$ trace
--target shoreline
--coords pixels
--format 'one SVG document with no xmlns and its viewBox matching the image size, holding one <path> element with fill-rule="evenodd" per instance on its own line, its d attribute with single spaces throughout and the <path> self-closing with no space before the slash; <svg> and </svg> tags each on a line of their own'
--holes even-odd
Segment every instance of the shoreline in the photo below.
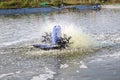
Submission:
<svg viewBox="0 0 120 80">
<path fill-rule="evenodd" d="M 111 8 L 112 9 L 113 8 L 120 9 L 120 4 L 112 4 L 114 5 L 109 4 L 107 5 L 101 5 L 101 8 Z"/>
<path fill-rule="evenodd" d="M 21 14 L 25 14 L 38 13 L 51 12 L 57 11 L 61 11 L 63 9 L 71 9 L 84 10 L 99 10 L 99 7 L 96 7 L 96 5 L 77 5 L 73 6 L 64 6 L 63 8 L 55 7 L 47 7 L 33 8 L 22 8 L 8 9 L 0 9 L 0 15 L 8 15 Z M 115 4 L 113 5 L 100 5 L 100 9 L 111 8 L 109 9 L 115 8 L 116 9 L 120 9 L 120 4 Z"/>
<path fill-rule="evenodd" d="M 10 9 L 0 9 L 0 15 L 8 15 L 21 14 L 28 14 L 32 13 L 45 12 L 52 12 L 56 10 L 57 9 L 54 9 L 50 7 L 45 7 L 47 8 L 24 8 Z"/>
<path fill-rule="evenodd" d="M 9 9 L 0 9 L 0 15 L 8 15 L 21 14 L 27 14 L 36 13 L 40 13 L 49 12 L 60 11 L 64 9 L 70 9 L 83 10 L 96 10 L 100 9 L 100 6 L 95 4 L 96 5 L 80 5 L 70 6 L 56 7 L 50 6 L 52 7 L 47 7 L 33 8 L 23 8 Z"/>
</svg>

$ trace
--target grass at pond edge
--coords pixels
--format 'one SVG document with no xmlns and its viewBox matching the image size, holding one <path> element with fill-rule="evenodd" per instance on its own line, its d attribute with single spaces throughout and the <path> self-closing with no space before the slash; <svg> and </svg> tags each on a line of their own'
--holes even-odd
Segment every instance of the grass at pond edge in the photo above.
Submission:
<svg viewBox="0 0 120 80">
<path fill-rule="evenodd" d="M 31 3 L 29 0 L 25 0 L 21 1 L 23 0 L 19 1 L 13 0 L 12 1 L 4 2 L 5 1 L 0 1 L 0 9 L 11 9 L 15 8 L 13 9 L 22 8 L 36 8 L 40 7 L 38 8 L 42 7 L 46 7 L 57 6 L 59 4 L 64 4 L 65 6 L 69 6 L 82 5 L 87 5 L 96 4 L 94 3 L 87 3 L 89 2 L 83 3 L 69 3 L 55 2 L 52 3 L 48 2 L 44 2 L 44 3 L 39 1 L 39 0 L 37 1 L 39 2 L 37 2 L 33 0 Z M 106 5 L 110 4 L 108 5 L 112 4 L 110 5 L 114 4 L 112 5 L 116 4 L 120 4 L 120 3 L 116 3 L 104 2 L 106 3 L 99 2 L 99 4 Z"/>
</svg>

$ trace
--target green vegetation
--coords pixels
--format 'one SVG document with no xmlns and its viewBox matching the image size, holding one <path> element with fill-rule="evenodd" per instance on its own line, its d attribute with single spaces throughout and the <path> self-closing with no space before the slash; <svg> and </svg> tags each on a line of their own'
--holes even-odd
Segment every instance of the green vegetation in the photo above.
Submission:
<svg viewBox="0 0 120 80">
<path fill-rule="evenodd" d="M 0 8 L 18 8 L 31 7 L 40 7 L 40 3 L 42 3 L 38 0 L 3 0 L 5 1 L 0 1 Z"/>
<path fill-rule="evenodd" d="M 44 0 L 0 0 L 0 8 L 4 9 L 5 8 L 18 8 L 31 7 L 42 7 L 44 3 L 44 6 L 49 5 L 48 3 L 51 3 L 47 0 L 43 1 Z"/>
<path fill-rule="evenodd" d="M 59 4 L 71 5 L 84 4 L 96 4 L 94 3 L 107 4 L 116 3 L 120 2 L 120 1 L 116 0 L 0 0 L 0 8 L 3 9 L 14 8 L 18 8 L 33 7 L 40 7 L 53 6 L 57 6 Z"/>
</svg>

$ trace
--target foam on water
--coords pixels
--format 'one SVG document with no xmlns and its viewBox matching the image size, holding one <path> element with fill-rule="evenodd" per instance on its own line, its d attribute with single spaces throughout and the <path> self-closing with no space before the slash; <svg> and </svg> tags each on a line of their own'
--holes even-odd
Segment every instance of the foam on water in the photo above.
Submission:
<svg viewBox="0 0 120 80">
<path fill-rule="evenodd" d="M 15 41 L 9 42 L 5 42 L 0 44 L 0 47 L 7 46 L 19 43 L 25 41 L 29 41 L 26 39 L 27 40 L 24 39 L 22 40 Z"/>
<path fill-rule="evenodd" d="M 45 68 L 45 72 L 47 73 L 44 74 L 40 74 L 39 76 L 35 76 L 30 80 L 44 80 L 53 79 L 54 76 L 52 75 L 56 74 L 56 73 L 46 67 Z"/>
<path fill-rule="evenodd" d="M 108 59 L 109 57 L 110 59 L 113 58 L 111 59 L 116 58 L 120 58 L 120 51 L 118 52 L 116 52 L 112 54 L 107 54 L 100 56 L 100 57 Z"/>
<path fill-rule="evenodd" d="M 67 64 L 61 64 L 60 67 L 60 69 L 64 69 L 70 66 Z"/>
<path fill-rule="evenodd" d="M 4 78 L 2 77 L 13 75 L 15 73 L 9 73 L 5 74 L 1 74 L 0 77 L 0 78 Z"/>
<path fill-rule="evenodd" d="M 88 68 L 83 61 L 80 61 L 80 66 L 78 67 L 83 68 Z"/>
<path fill-rule="evenodd" d="M 93 57 L 95 58 L 88 63 L 98 62 L 100 62 L 104 61 L 102 62 L 114 59 L 119 59 L 120 57 L 120 51 L 118 52 L 117 52 L 110 54 L 106 54 L 99 56 Z"/>
<path fill-rule="evenodd" d="M 0 74 L 0 79 L 4 77 L 9 76 L 16 74 L 18 74 L 22 71 L 17 71 L 14 73 L 12 73 Z"/>
</svg>

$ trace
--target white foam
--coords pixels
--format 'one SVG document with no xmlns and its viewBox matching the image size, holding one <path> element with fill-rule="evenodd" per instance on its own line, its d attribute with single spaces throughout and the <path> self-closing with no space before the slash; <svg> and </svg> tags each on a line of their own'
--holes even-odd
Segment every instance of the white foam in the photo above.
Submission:
<svg viewBox="0 0 120 80">
<path fill-rule="evenodd" d="M 0 77 L 1 78 L 12 75 L 21 73 L 21 71 L 17 71 L 13 73 L 1 74 Z"/>
<path fill-rule="evenodd" d="M 29 40 L 27 39 L 23 39 L 21 40 L 9 42 L 0 43 L 0 46 L 7 46 L 19 43 L 25 41 Z"/>
<path fill-rule="evenodd" d="M 56 73 L 46 67 L 45 68 L 46 73 L 44 74 L 40 74 L 39 76 L 35 76 L 30 80 L 44 80 L 53 79 L 54 75 L 55 73 L 56 75 Z"/>
<path fill-rule="evenodd" d="M 61 64 L 60 67 L 61 69 L 65 69 L 66 68 L 70 66 L 67 64 Z"/>
<path fill-rule="evenodd" d="M 50 74 L 56 74 L 56 73 L 49 69 L 50 68 L 45 67 L 45 71 Z"/>
<path fill-rule="evenodd" d="M 118 52 L 117 52 L 110 54 L 106 54 L 99 56 L 95 57 L 94 59 L 89 62 L 89 63 L 98 62 L 105 61 L 113 59 L 117 59 L 120 58 L 120 51 Z"/>
<path fill-rule="evenodd" d="M 80 68 L 88 68 L 84 63 L 83 61 L 80 61 Z"/>
<path fill-rule="evenodd" d="M 97 61 L 98 62 L 105 61 L 101 58 L 97 58 L 97 59 L 92 60 L 88 63 L 92 63 Z"/>
<path fill-rule="evenodd" d="M 49 74 L 41 74 L 41 75 L 33 77 L 31 80 L 42 80 L 53 79 L 53 75 Z"/>
<path fill-rule="evenodd" d="M 0 78 L 4 78 L 2 77 L 13 75 L 15 73 L 9 73 L 5 74 L 1 74 L 0 77 Z"/>
<path fill-rule="evenodd" d="M 100 57 L 111 58 L 120 58 L 120 51 L 118 52 L 116 52 L 112 54 L 106 54 Z"/>
<path fill-rule="evenodd" d="M 79 73 L 79 70 L 76 70 L 77 73 Z"/>
<path fill-rule="evenodd" d="M 21 71 L 17 71 L 14 73 L 18 74 L 22 72 Z"/>
</svg>

